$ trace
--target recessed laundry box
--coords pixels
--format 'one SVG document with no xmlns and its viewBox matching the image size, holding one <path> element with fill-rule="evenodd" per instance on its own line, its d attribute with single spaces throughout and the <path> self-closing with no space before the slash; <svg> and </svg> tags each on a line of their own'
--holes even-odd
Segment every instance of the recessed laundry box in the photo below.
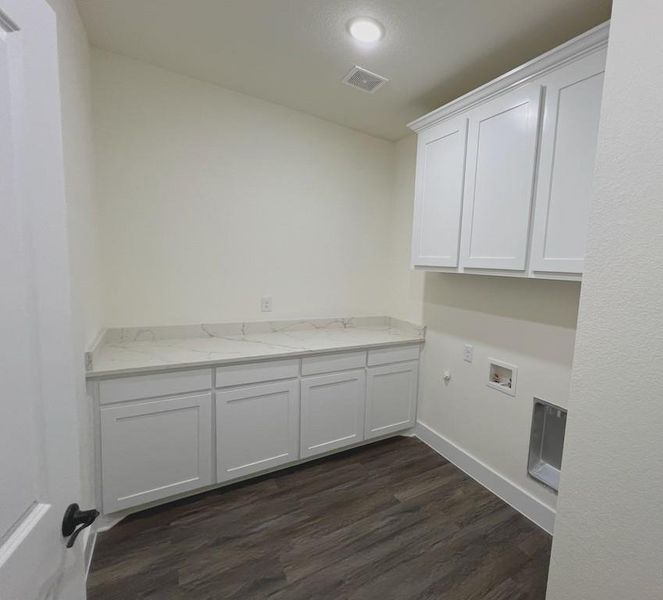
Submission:
<svg viewBox="0 0 663 600">
<path fill-rule="evenodd" d="M 528 472 L 530 476 L 552 489 L 558 492 L 561 468 L 567 413 L 565 409 L 536 398 L 534 399 L 528 464 Z"/>
</svg>

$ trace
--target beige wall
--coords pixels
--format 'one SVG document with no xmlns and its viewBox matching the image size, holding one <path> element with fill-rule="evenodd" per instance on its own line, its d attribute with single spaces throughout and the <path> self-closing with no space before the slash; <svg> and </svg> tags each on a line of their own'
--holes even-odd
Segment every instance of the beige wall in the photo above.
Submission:
<svg viewBox="0 0 663 600">
<path fill-rule="evenodd" d="M 660 0 L 615 0 L 605 79 L 587 257 L 580 310 L 561 491 L 547 600 L 660 600 L 663 596 L 663 406 L 660 375 L 663 364 L 663 117 L 659 93 L 663 86 L 663 41 L 660 34 L 663 6 Z"/>
<path fill-rule="evenodd" d="M 79 16 L 74 0 L 48 0 L 57 15 L 58 41 L 58 53 L 61 96 L 63 142 L 70 264 L 72 288 L 72 308 L 76 354 L 80 359 L 80 368 L 77 379 L 77 393 L 79 404 L 79 436 L 80 440 L 83 496 L 79 501 L 86 505 L 94 505 L 93 480 L 93 433 L 91 407 L 85 391 L 83 353 L 102 326 L 100 291 L 100 274 L 97 203 L 93 191 L 93 152 L 90 77 L 90 50 L 86 34 Z"/>
<path fill-rule="evenodd" d="M 97 192 L 102 211 L 105 326 L 132 326 L 311 316 L 384 314 L 389 309 L 387 265 L 394 144 L 298 112 L 96 49 L 93 55 L 93 88 L 96 142 Z M 260 298 L 265 294 L 273 297 L 273 313 L 260 313 Z"/>
<path fill-rule="evenodd" d="M 390 271 L 391 311 L 393 316 L 418 323 L 423 321 L 423 300 L 425 273 L 411 269 L 410 264 L 412 226 L 416 153 L 416 135 L 410 135 L 395 144 L 394 182 L 392 195 L 390 245 Z"/>
<path fill-rule="evenodd" d="M 395 312 L 399 316 L 421 321 L 428 327 L 422 367 L 421 392 L 418 419 L 426 425 L 550 508 L 555 508 L 556 495 L 528 477 L 526 471 L 532 404 L 534 396 L 565 407 L 568 403 L 569 387 L 580 285 L 575 283 L 482 276 L 414 272 L 409 270 L 409 259 L 414 189 L 415 137 L 411 136 L 397 143 L 396 190 L 393 212 L 392 281 Z M 518 366 L 517 396 L 511 397 L 486 386 L 489 356 Z M 474 345 L 474 361 L 470 364 L 463 361 L 464 344 Z M 444 370 L 450 370 L 451 380 L 447 385 L 442 382 Z"/>
</svg>

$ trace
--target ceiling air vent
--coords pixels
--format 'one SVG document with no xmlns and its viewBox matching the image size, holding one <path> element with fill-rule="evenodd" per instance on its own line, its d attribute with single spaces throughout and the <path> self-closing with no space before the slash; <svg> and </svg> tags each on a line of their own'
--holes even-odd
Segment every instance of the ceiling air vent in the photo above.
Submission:
<svg viewBox="0 0 663 600">
<path fill-rule="evenodd" d="M 343 79 L 343 83 L 361 90 L 368 93 L 373 93 L 378 89 L 388 82 L 388 79 L 355 65 Z"/>
</svg>

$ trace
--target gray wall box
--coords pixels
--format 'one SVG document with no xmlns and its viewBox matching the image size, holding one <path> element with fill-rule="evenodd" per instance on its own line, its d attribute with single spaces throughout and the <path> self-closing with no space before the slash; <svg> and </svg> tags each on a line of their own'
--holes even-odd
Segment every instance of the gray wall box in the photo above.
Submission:
<svg viewBox="0 0 663 600">
<path fill-rule="evenodd" d="M 558 492 L 563 450 L 567 414 L 566 410 L 539 399 L 535 398 L 533 409 L 528 464 L 528 472 L 530 476 L 554 490 Z"/>
</svg>

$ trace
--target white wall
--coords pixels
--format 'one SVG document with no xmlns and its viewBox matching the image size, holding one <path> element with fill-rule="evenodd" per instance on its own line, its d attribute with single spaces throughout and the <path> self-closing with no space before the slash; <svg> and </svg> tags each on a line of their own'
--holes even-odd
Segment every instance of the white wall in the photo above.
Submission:
<svg viewBox="0 0 663 600">
<path fill-rule="evenodd" d="M 58 53 L 61 97 L 63 142 L 70 264 L 72 288 L 72 308 L 76 354 L 80 360 L 80 368 L 77 379 L 77 393 L 79 404 L 79 437 L 80 441 L 83 497 L 78 500 L 85 505 L 94 505 L 93 482 L 93 435 L 91 409 L 85 391 L 83 354 L 86 348 L 95 337 L 102 325 L 99 278 L 98 216 L 93 189 L 93 160 L 90 73 L 90 50 L 86 34 L 77 10 L 74 0 L 48 0 L 57 15 L 58 41 Z"/>
<path fill-rule="evenodd" d="M 292 110 L 96 49 L 93 54 L 93 88 L 96 149 L 97 193 L 102 213 L 105 326 L 133 326 L 311 316 L 382 314 L 389 310 L 387 281 L 393 144 Z M 273 313 L 260 313 L 260 296 L 273 296 Z"/>
<path fill-rule="evenodd" d="M 426 341 L 423 357 L 420 400 L 418 420 L 528 494 L 550 509 L 555 509 L 556 495 L 528 477 L 526 472 L 533 396 L 567 407 L 580 286 L 576 283 L 480 276 L 413 272 L 409 270 L 416 147 L 415 137 L 411 136 L 397 143 L 396 192 L 393 213 L 392 280 L 395 315 L 403 318 L 420 321 L 427 326 Z M 513 398 L 486 386 L 489 356 L 518 366 L 517 394 Z M 463 350 L 466 343 L 474 346 L 474 361 L 470 364 L 463 361 Z M 449 384 L 443 384 L 442 375 L 447 368 L 452 376 Z"/>
<path fill-rule="evenodd" d="M 663 405 L 660 379 L 663 360 L 663 118 L 659 93 L 663 87 L 663 40 L 660 34 L 663 6 L 660 0 L 614 0 L 600 130 L 587 259 L 580 310 L 560 500 L 549 582 L 548 600 L 621 600 L 625 599 L 660 600 L 663 596 Z"/>
</svg>

